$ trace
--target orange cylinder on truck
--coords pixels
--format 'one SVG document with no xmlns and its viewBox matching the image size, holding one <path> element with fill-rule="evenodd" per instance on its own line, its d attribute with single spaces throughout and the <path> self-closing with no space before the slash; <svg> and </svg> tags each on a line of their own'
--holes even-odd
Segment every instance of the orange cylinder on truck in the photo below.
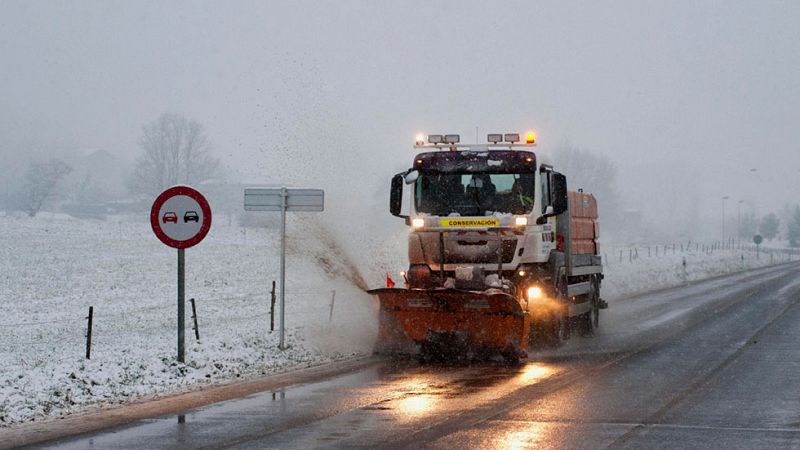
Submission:
<svg viewBox="0 0 800 450">
<path fill-rule="evenodd" d="M 599 228 L 597 200 L 591 193 L 570 191 L 568 194 L 570 219 L 571 254 L 599 254 L 599 246 L 597 241 L 599 238 Z M 559 235 L 557 239 L 559 251 L 563 251 L 563 228 L 559 226 Z"/>
</svg>

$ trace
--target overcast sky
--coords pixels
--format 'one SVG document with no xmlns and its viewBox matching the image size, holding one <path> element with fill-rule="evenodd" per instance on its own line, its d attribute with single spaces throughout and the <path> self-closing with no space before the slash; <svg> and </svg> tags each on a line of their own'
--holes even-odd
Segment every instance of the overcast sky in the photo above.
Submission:
<svg viewBox="0 0 800 450">
<path fill-rule="evenodd" d="M 800 199 L 800 25 L 800 2 L 747 1 L 471 2 L 457 1 L 214 2 L 0 1 L 0 144 L 6 158 L 34 149 L 106 149 L 133 160 L 142 124 L 169 110 L 203 122 L 224 164 L 256 174 L 306 165 L 314 176 L 346 166 L 368 169 L 370 183 L 388 184 L 388 177 L 410 165 L 415 132 L 461 132 L 463 141 L 474 141 L 476 125 L 482 133 L 536 129 L 542 153 L 565 141 L 612 158 L 620 168 L 619 187 L 634 208 L 656 210 L 663 182 L 680 184 L 679 195 L 697 195 L 704 210 L 719 209 L 722 195 L 745 200 L 762 213 Z"/>
</svg>

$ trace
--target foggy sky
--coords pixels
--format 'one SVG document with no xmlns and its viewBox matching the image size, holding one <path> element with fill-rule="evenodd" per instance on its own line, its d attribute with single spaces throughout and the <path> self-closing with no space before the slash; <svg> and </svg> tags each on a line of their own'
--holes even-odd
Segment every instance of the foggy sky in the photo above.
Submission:
<svg viewBox="0 0 800 450">
<path fill-rule="evenodd" d="M 483 141 L 486 133 L 536 129 L 541 152 L 551 152 L 563 142 L 610 157 L 619 165 L 618 187 L 628 205 L 658 219 L 667 214 L 659 205 L 661 195 L 697 200 L 708 222 L 719 216 L 722 196 L 729 196 L 729 212 L 739 199 L 762 214 L 800 200 L 800 151 L 797 136 L 800 119 L 800 2 L 707 1 L 466 2 L 458 1 L 382 2 L 211 2 L 1 1 L 0 6 L 0 153 L 7 162 L 29 151 L 104 149 L 134 160 L 141 126 L 166 111 L 182 113 L 204 124 L 224 165 L 246 172 L 253 182 L 263 177 L 295 179 L 308 184 L 339 167 L 362 171 L 370 195 L 411 162 L 415 132 L 462 133 L 462 142 L 473 142 L 477 125 Z"/>
</svg>

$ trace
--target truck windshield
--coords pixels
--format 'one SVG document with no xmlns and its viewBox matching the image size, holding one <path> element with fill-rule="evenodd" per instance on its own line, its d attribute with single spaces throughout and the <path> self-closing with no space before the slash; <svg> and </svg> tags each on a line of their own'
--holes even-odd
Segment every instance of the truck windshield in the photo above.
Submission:
<svg viewBox="0 0 800 450">
<path fill-rule="evenodd" d="M 415 204 L 417 212 L 443 216 L 454 214 L 465 216 L 482 216 L 497 213 L 526 214 L 532 210 L 534 199 L 534 173 L 459 173 L 421 172 L 415 184 Z"/>
</svg>

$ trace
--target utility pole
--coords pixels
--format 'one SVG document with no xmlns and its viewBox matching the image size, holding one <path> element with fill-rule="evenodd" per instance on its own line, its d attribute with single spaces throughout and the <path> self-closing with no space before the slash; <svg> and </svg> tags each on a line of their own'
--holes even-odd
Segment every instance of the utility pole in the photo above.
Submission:
<svg viewBox="0 0 800 450">
<path fill-rule="evenodd" d="M 725 239 L 725 203 L 729 198 L 729 196 L 726 196 L 722 197 L 722 240 L 724 243 Z"/>
<path fill-rule="evenodd" d="M 741 204 L 745 201 L 740 199 L 737 203 L 737 238 L 741 237 L 742 235 L 741 223 L 740 214 Z"/>
</svg>

